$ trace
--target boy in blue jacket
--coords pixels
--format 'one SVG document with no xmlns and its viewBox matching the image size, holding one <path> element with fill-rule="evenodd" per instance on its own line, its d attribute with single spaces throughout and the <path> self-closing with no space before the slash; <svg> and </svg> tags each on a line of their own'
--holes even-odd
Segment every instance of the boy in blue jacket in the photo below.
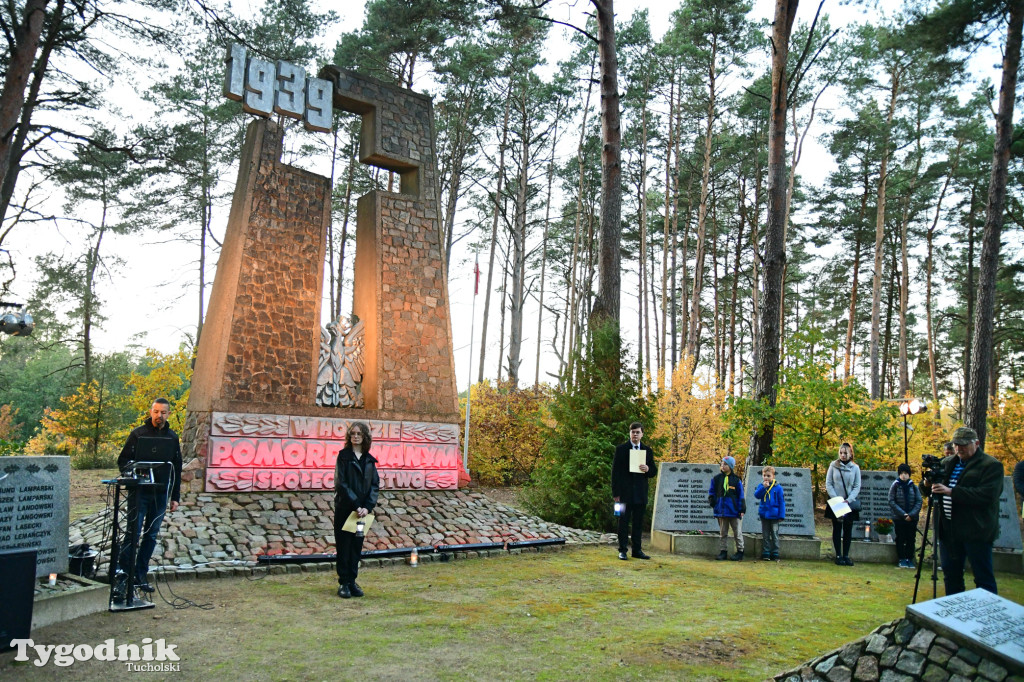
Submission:
<svg viewBox="0 0 1024 682">
<path fill-rule="evenodd" d="M 721 472 L 712 479 L 709 491 L 709 502 L 719 523 L 720 531 L 720 552 L 716 559 L 723 560 L 729 558 L 734 561 L 742 561 L 744 554 L 744 541 L 740 522 L 746 510 L 742 482 L 734 472 L 735 466 L 735 458 L 726 455 L 719 466 Z M 736 552 L 732 557 L 728 557 L 727 548 L 728 531 L 731 527 L 735 540 Z"/>
<path fill-rule="evenodd" d="M 762 475 L 763 483 L 758 485 L 754 493 L 755 498 L 759 501 L 759 516 L 761 521 L 763 549 L 762 554 L 762 560 L 769 561 L 779 561 L 779 529 L 781 521 L 785 518 L 785 508 L 784 491 L 782 487 L 775 479 L 775 468 L 769 465 L 762 469 Z"/>
</svg>

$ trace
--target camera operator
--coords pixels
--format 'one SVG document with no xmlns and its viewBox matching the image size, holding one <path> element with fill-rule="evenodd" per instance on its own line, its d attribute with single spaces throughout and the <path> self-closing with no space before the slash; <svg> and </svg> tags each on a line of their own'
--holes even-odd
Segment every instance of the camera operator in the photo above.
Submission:
<svg viewBox="0 0 1024 682">
<path fill-rule="evenodd" d="M 969 427 L 959 427 L 954 433 L 952 439 L 956 455 L 943 458 L 941 476 L 946 482 L 938 482 L 939 476 L 927 471 L 921 485 L 922 495 L 936 494 L 933 504 L 940 505 L 938 528 L 939 547 L 946 595 L 956 594 L 965 591 L 964 576 L 965 559 L 970 561 L 976 587 L 998 593 L 993 568 L 992 546 L 999 532 L 998 517 L 1004 472 L 1002 464 L 981 450 L 976 432 Z"/>
</svg>

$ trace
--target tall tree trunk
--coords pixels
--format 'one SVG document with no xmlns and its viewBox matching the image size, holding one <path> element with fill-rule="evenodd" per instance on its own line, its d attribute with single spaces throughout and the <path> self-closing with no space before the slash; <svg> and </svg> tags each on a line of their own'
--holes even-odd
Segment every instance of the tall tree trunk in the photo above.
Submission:
<svg viewBox="0 0 1024 682">
<path fill-rule="evenodd" d="M 963 352 L 964 382 L 962 387 L 963 393 L 961 404 L 961 422 L 966 420 L 968 380 L 971 375 L 971 344 L 975 322 L 974 313 L 977 296 L 975 287 L 976 271 L 974 262 L 976 238 L 975 226 L 976 212 L 976 190 L 972 187 L 971 207 L 967 220 L 968 232 L 967 236 L 966 281 L 965 289 L 966 307 L 965 323 L 966 329 Z"/>
<path fill-rule="evenodd" d="M 751 355 L 753 359 L 752 374 L 756 378 L 758 363 L 758 353 L 757 340 L 759 335 L 760 321 L 760 277 L 763 264 L 759 233 L 760 219 L 760 209 L 763 193 L 763 169 L 756 154 L 755 156 L 754 167 L 754 194 L 753 215 L 750 221 L 751 229 L 751 246 L 753 254 L 751 270 Z"/>
<path fill-rule="evenodd" d="M 505 330 L 506 314 L 511 306 L 505 304 L 505 300 L 508 296 L 508 282 L 510 271 L 509 255 L 512 247 L 513 235 L 509 234 L 509 242 L 505 251 L 506 257 L 503 263 L 502 272 L 502 282 L 500 290 L 502 295 L 500 309 L 499 336 L 499 345 L 498 356 L 499 360 L 497 380 L 500 384 L 504 377 L 504 366 L 502 362 L 505 351 Z"/>
<path fill-rule="evenodd" d="M 740 277 L 741 257 L 744 231 L 747 215 L 745 199 L 746 187 L 746 179 L 742 177 L 739 181 L 739 196 L 738 203 L 739 221 L 736 240 L 730 299 L 729 342 L 729 355 L 728 359 L 729 365 L 729 381 L 727 389 L 727 396 L 735 396 L 736 376 L 736 311 L 738 299 L 738 282 Z"/>
<path fill-rule="evenodd" d="M 789 41 L 799 0 L 777 0 L 772 35 L 772 84 L 769 129 L 768 164 L 768 206 L 765 246 L 764 296 L 761 301 L 759 320 L 758 360 L 756 369 L 754 393 L 755 399 L 774 407 L 777 396 L 776 388 L 779 360 L 781 291 L 783 271 L 786 263 L 784 235 L 786 208 L 786 179 L 785 174 L 786 122 L 788 83 L 786 66 L 789 50 Z M 774 422 L 770 419 L 752 434 L 747 460 L 748 465 L 761 465 L 771 454 L 774 435 Z"/>
<path fill-rule="evenodd" d="M 854 369 L 853 352 L 853 338 L 856 325 L 856 308 L 859 284 L 859 271 L 861 260 L 861 245 L 859 229 L 854 229 L 854 237 L 855 247 L 849 313 L 846 338 L 844 368 L 844 381 L 848 381 L 851 377 Z M 863 176 L 863 189 L 859 215 L 861 220 L 865 220 L 867 213 L 867 200 L 870 192 L 869 177 L 866 171 Z"/>
<path fill-rule="evenodd" d="M 715 379 L 716 388 L 724 390 L 724 337 L 722 330 L 721 317 L 723 313 L 719 287 L 720 282 L 718 268 L 719 260 L 717 210 L 717 202 L 718 196 L 715 192 L 715 202 L 712 206 L 712 227 L 711 244 L 712 268 L 713 312 L 712 316 L 713 324 L 713 344 Z"/>
<path fill-rule="evenodd" d="M 935 212 L 932 223 L 927 233 L 926 278 L 926 298 L 925 302 L 927 326 L 927 345 L 929 364 L 929 374 L 934 408 L 933 419 L 933 424 L 937 426 L 941 424 L 941 407 L 938 394 L 932 304 L 934 260 L 933 250 L 934 239 L 941 213 L 941 207 L 945 196 L 952 179 L 957 172 L 960 155 L 963 145 L 963 139 L 959 138 L 951 160 L 951 164 L 936 203 Z"/>
<path fill-rule="evenodd" d="M 99 265 L 101 244 L 106 230 L 107 206 L 106 197 L 102 204 L 102 212 L 101 221 L 95 242 L 87 253 L 86 260 L 86 276 L 83 306 L 83 363 L 84 381 L 87 385 L 92 380 L 92 351 L 91 334 L 95 309 L 96 271 Z"/>
<path fill-rule="evenodd" d="M 876 401 L 881 397 L 879 370 L 879 350 L 880 318 L 884 229 L 886 202 L 887 172 L 890 153 L 890 139 L 900 82 L 899 72 L 895 71 L 891 75 L 891 86 L 884 141 L 882 150 L 877 191 L 877 199 L 873 286 L 870 361 L 871 365 L 870 390 L 870 397 Z"/>
<path fill-rule="evenodd" d="M 665 336 L 667 332 L 668 273 L 669 263 L 669 238 L 671 215 L 671 203 L 673 195 L 673 174 L 672 169 L 673 149 L 675 142 L 675 68 L 672 67 L 670 73 L 669 113 L 669 129 L 666 144 L 665 179 L 665 195 L 662 258 L 662 276 L 661 335 L 658 347 L 658 367 L 663 368 L 667 366 L 666 357 L 667 345 Z M 664 389 L 664 372 L 660 373 L 659 389 Z"/>
<path fill-rule="evenodd" d="M 587 92 L 583 112 L 583 118 L 580 129 L 580 137 L 577 150 L 578 178 L 573 251 L 572 257 L 571 278 L 569 299 L 570 309 L 567 319 L 567 335 L 569 343 L 568 356 L 568 375 L 572 377 L 573 363 L 573 357 L 576 346 L 576 341 L 579 337 L 579 315 L 577 309 L 582 296 L 579 292 L 581 281 L 576 277 L 579 270 L 579 247 L 582 234 L 583 202 L 585 176 L 584 171 L 586 166 L 584 157 L 588 118 L 595 74 L 597 63 L 597 52 L 592 60 Z"/>
<path fill-rule="evenodd" d="M 641 379 L 649 392 L 651 387 L 650 344 L 650 328 L 646 305 L 646 289 L 648 285 L 647 238 L 647 198 L 646 191 L 647 169 L 647 140 L 648 132 L 647 99 L 649 87 L 649 72 L 645 70 L 641 125 L 639 201 L 640 213 L 640 246 L 639 253 L 640 265 L 639 269 L 641 282 L 639 299 L 641 320 L 643 336 L 642 351 L 646 371 Z"/>
<path fill-rule="evenodd" d="M 908 397 L 912 391 L 910 386 L 907 329 L 908 299 L 910 282 L 909 277 L 908 239 L 911 205 L 923 157 L 922 140 L 922 123 L 919 109 L 917 118 L 916 133 L 917 145 L 915 163 L 910 178 L 907 194 L 903 200 L 903 209 L 901 219 L 900 241 L 901 245 L 901 275 L 899 321 L 900 328 L 899 335 L 899 397 Z"/>
<path fill-rule="evenodd" d="M 896 248 L 893 244 L 892 263 L 887 290 L 885 328 L 883 336 L 881 358 L 882 362 L 881 371 L 882 395 L 892 395 L 893 382 L 890 378 L 891 346 L 893 309 L 893 300 L 897 286 L 897 278 L 898 274 Z"/>
<path fill-rule="evenodd" d="M 693 279 L 693 289 L 691 293 L 689 321 L 689 331 L 687 340 L 686 351 L 691 367 L 695 367 L 698 361 L 697 350 L 702 324 L 700 303 L 703 287 L 703 276 L 706 248 L 706 224 L 710 190 L 711 157 L 716 100 L 716 72 L 717 36 L 712 37 L 710 65 L 708 71 L 709 98 L 707 108 L 707 121 L 705 131 L 700 200 L 698 207 L 695 261 Z"/>
<path fill-rule="evenodd" d="M 681 264 L 677 263 L 676 256 L 678 252 L 679 230 L 678 189 L 679 185 L 678 170 L 675 174 L 673 206 L 671 288 L 672 293 L 671 308 L 672 327 L 671 332 L 671 346 L 672 358 L 671 365 L 673 372 L 680 357 L 682 343 L 688 336 L 688 312 L 685 304 L 688 300 L 687 271 L 689 235 L 689 227 L 692 214 L 692 193 L 693 173 L 688 173 L 687 192 L 687 206 L 682 225 L 682 245 L 680 257 Z M 679 143 L 681 135 L 677 135 L 676 159 L 679 158 Z M 677 275 L 682 284 L 680 289 L 677 285 Z M 682 328 L 677 330 L 677 320 Z M 678 305 L 680 301 L 684 302 L 682 306 Z M 681 122 L 677 121 L 677 129 Z M 680 306 L 682 317 L 680 321 Z"/>
<path fill-rule="evenodd" d="M 529 127 L 529 100 L 525 90 L 522 94 L 521 107 L 518 113 L 521 117 L 520 142 L 520 164 L 517 193 L 515 202 L 513 228 L 510 238 L 511 246 L 511 264 L 510 321 L 508 364 L 508 377 L 513 387 L 518 387 L 523 325 L 523 310 L 525 295 L 526 232 L 527 194 L 529 187 L 529 172 L 531 131 Z"/>
<path fill-rule="evenodd" d="M 494 199 L 489 261 L 482 325 L 478 379 L 478 383 L 483 382 L 486 352 L 486 344 L 494 266 L 494 262 L 497 239 L 497 230 L 501 213 L 504 172 L 504 162 L 508 139 L 509 119 L 512 100 L 512 86 L 510 78 L 503 117 L 502 129 Z M 499 376 L 500 372 L 500 351 L 499 353 Z"/>
<path fill-rule="evenodd" d="M 616 328 L 620 325 L 621 251 L 621 139 L 619 94 L 617 84 L 618 67 L 617 62 L 613 0 L 590 0 L 596 9 L 598 28 L 598 45 L 601 67 L 602 153 L 602 182 L 601 213 L 598 258 L 598 295 L 591 313 L 591 320 L 611 322 Z M 618 357 L 608 359 L 617 363 Z"/>
<path fill-rule="evenodd" d="M 539 288 L 536 365 L 534 386 L 535 390 L 539 388 L 539 378 L 543 323 L 543 316 L 545 292 L 547 255 L 554 170 L 555 166 L 555 156 L 558 140 L 558 123 L 560 119 L 561 108 L 561 100 L 556 105 L 555 117 L 552 136 L 551 155 L 549 161 L 547 179 L 547 193 L 544 226 L 541 250 L 541 268 Z M 557 338 L 557 321 L 556 319 L 555 336 Z"/>
<path fill-rule="evenodd" d="M 16 138 L 16 130 L 25 100 L 25 91 L 36 55 L 45 18 L 45 10 L 48 0 L 27 0 L 23 12 L 22 22 L 13 28 L 13 45 L 9 46 L 9 50 L 3 87 L 0 93 L 0 186 L 2 186 L 9 168 L 12 147 Z"/>
<path fill-rule="evenodd" d="M 989 394 L 987 386 L 992 365 L 995 293 L 1001 234 L 1004 218 L 1009 155 L 1013 134 L 1013 112 L 1022 38 L 1022 24 L 1024 20 L 1024 0 L 1008 0 L 1009 17 L 998 110 L 996 118 L 996 133 L 979 270 L 979 288 L 971 350 L 971 372 L 968 378 L 967 403 L 965 424 L 977 432 L 980 443 L 984 446 L 986 435 L 986 420 Z"/>
</svg>

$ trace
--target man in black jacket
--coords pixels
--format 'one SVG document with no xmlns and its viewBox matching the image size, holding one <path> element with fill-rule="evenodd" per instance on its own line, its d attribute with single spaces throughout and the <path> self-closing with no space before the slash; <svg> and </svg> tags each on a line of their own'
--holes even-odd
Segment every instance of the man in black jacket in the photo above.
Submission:
<svg viewBox="0 0 1024 682">
<path fill-rule="evenodd" d="M 940 495 L 932 502 L 940 505 L 938 529 L 939 545 L 946 595 L 956 594 L 965 591 L 964 578 L 965 561 L 970 561 L 976 586 L 997 594 L 993 565 L 992 546 L 999 533 L 999 502 L 1003 484 L 1004 471 L 1001 463 L 981 450 L 976 432 L 969 427 L 960 427 L 954 433 L 952 440 L 957 455 L 943 459 L 944 471 L 948 484 L 932 483 L 926 479 L 921 483 L 922 493 Z"/>
<path fill-rule="evenodd" d="M 630 528 L 632 524 L 632 556 L 641 560 L 651 558 L 642 551 L 641 543 L 648 492 L 647 479 L 655 477 L 656 473 L 652 448 L 641 443 L 643 428 L 641 422 L 633 422 L 630 426 L 630 440 L 618 446 L 615 452 L 612 469 L 612 489 L 614 502 L 624 506 L 619 509 L 618 526 L 619 559 L 627 560 L 626 548 Z M 644 451 L 643 460 L 632 472 L 630 465 L 631 451 Z"/>
<path fill-rule="evenodd" d="M 170 498 L 170 510 L 175 512 L 179 508 L 182 459 L 178 435 L 168 426 L 169 402 L 164 398 L 158 398 L 153 402 L 148 416 L 142 425 L 133 430 L 128 437 L 118 459 L 118 468 L 123 471 L 134 461 L 154 461 L 154 453 L 137 453 L 139 438 L 159 438 L 171 441 L 165 461 L 167 465 L 153 469 L 155 484 L 140 486 L 138 496 L 138 513 L 136 519 L 128 519 L 127 523 L 135 522 L 135 530 L 139 543 L 135 566 L 135 585 L 144 592 L 154 592 L 147 578 L 149 562 L 156 545 L 156 541 Z M 130 557 L 130 545 L 121 548 L 118 564 L 118 573 L 122 575 L 133 568 L 128 565 Z M 115 584 L 115 599 L 123 599 L 125 595 L 122 581 L 121 591 Z"/>
</svg>

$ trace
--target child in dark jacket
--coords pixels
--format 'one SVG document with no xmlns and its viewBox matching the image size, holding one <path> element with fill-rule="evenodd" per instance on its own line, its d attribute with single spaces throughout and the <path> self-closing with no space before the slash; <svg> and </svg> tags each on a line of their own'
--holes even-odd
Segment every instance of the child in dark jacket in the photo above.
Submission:
<svg viewBox="0 0 1024 682">
<path fill-rule="evenodd" d="M 746 510 L 742 482 L 734 472 L 735 460 L 731 455 L 723 458 L 719 468 L 721 472 L 712 479 L 709 491 L 709 504 L 714 510 L 714 516 L 718 519 L 720 530 L 720 552 L 716 559 L 723 560 L 729 558 L 734 561 L 741 561 L 744 556 L 744 541 L 740 522 Z M 737 552 L 730 558 L 727 553 L 727 538 L 730 527 L 732 529 Z"/>
<path fill-rule="evenodd" d="M 762 468 L 762 475 L 763 483 L 758 485 L 753 495 L 759 502 L 759 516 L 761 521 L 763 550 L 762 555 L 762 560 L 769 561 L 779 561 L 779 529 L 781 522 L 785 517 L 785 508 L 784 491 L 782 487 L 775 479 L 775 468 L 769 465 Z"/>
<path fill-rule="evenodd" d="M 919 513 L 922 507 L 922 495 L 911 480 L 912 471 L 909 465 L 904 463 L 899 465 L 897 470 L 898 479 L 892 483 L 888 496 L 888 502 L 893 515 L 893 523 L 896 536 L 896 545 L 899 568 L 915 568 L 913 557 Z"/>
</svg>

